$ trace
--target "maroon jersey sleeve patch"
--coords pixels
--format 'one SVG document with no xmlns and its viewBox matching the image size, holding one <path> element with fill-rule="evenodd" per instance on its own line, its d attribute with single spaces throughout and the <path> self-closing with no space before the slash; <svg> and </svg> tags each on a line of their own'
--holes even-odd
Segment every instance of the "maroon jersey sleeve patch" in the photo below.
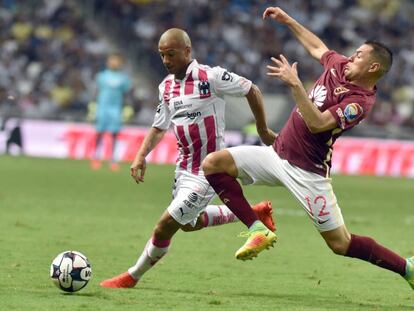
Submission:
<svg viewBox="0 0 414 311">
<path fill-rule="evenodd" d="M 348 129 L 358 124 L 362 120 L 366 117 L 367 113 L 370 109 L 370 105 L 362 102 L 357 102 L 353 99 L 350 98 L 343 101 L 337 105 L 330 107 L 329 110 L 335 119 L 338 125 L 338 127 L 344 130 Z"/>
</svg>

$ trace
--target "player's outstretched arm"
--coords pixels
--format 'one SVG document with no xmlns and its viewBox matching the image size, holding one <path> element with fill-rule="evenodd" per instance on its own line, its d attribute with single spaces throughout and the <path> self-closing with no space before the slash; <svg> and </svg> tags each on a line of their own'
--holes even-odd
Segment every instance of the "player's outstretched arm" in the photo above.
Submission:
<svg viewBox="0 0 414 311">
<path fill-rule="evenodd" d="M 297 69 L 297 63 L 290 65 L 287 59 L 282 54 L 279 59 L 272 57 L 273 66 L 267 65 L 268 71 L 267 75 L 278 78 L 290 87 L 291 92 L 297 106 L 309 130 L 313 133 L 318 133 L 333 129 L 337 126 L 336 120 L 328 110 L 321 112 L 311 101 L 308 97 L 307 93 L 301 81 L 298 76 Z"/>
<path fill-rule="evenodd" d="M 324 53 L 329 50 L 322 40 L 309 30 L 299 23 L 279 7 L 268 7 L 263 14 L 263 19 L 269 18 L 274 20 L 277 22 L 288 26 L 290 30 L 305 48 L 309 53 L 310 55 L 319 61 Z"/>
<path fill-rule="evenodd" d="M 247 100 L 249 104 L 251 110 L 255 118 L 256 122 L 256 127 L 259 135 L 264 144 L 269 145 L 273 144 L 275 139 L 276 135 L 271 129 L 269 129 L 266 122 L 265 111 L 263 103 L 263 98 L 260 89 L 253 83 L 249 91 L 246 95 Z"/>
<path fill-rule="evenodd" d="M 166 131 L 153 127 L 152 127 L 147 134 L 144 139 L 135 157 L 135 158 L 130 167 L 130 172 L 131 176 L 137 183 L 144 182 L 144 178 L 146 169 L 146 162 L 145 158 L 155 147 L 159 143 L 163 137 Z"/>
</svg>

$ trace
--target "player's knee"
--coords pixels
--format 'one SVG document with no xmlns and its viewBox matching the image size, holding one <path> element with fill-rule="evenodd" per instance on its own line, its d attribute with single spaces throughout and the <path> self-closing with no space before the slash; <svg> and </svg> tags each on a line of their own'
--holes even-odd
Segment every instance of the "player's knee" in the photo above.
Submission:
<svg viewBox="0 0 414 311">
<path fill-rule="evenodd" d="M 193 228 L 187 224 L 188 225 L 185 225 L 181 227 L 181 230 L 185 232 L 189 232 L 194 231 L 194 228 Z"/>
<path fill-rule="evenodd" d="M 203 171 L 206 175 L 218 173 L 226 173 L 232 175 L 236 174 L 236 170 L 235 165 L 233 159 L 230 154 L 227 150 L 222 150 L 220 151 L 214 152 L 207 155 L 202 164 Z"/>
<path fill-rule="evenodd" d="M 175 233 L 178 229 L 178 227 L 174 219 L 164 219 L 160 221 L 159 221 L 154 228 L 154 229 L 153 233 L 156 238 L 162 240 L 170 239 Z"/>
<path fill-rule="evenodd" d="M 349 245 L 348 244 L 345 240 L 341 240 L 339 241 L 328 241 L 326 242 L 328 246 L 335 254 L 340 255 L 345 255 L 347 251 Z"/>
<path fill-rule="evenodd" d="M 198 228 L 194 226 L 194 227 L 189 224 L 187 224 L 181 227 L 182 232 L 183 231 L 186 232 L 191 232 L 199 230 L 201 228 Z"/>
<path fill-rule="evenodd" d="M 205 174 L 210 174 L 217 173 L 217 172 L 219 168 L 219 163 L 218 158 L 216 155 L 216 153 L 211 153 L 206 156 L 202 163 L 202 168 Z"/>
<path fill-rule="evenodd" d="M 200 230 L 204 228 L 204 223 L 198 220 L 196 224 L 194 226 L 190 224 L 188 224 L 181 226 L 181 230 L 185 232 L 191 232 Z"/>
<path fill-rule="evenodd" d="M 351 236 L 350 234 L 344 225 L 340 226 L 340 227 L 330 231 L 322 232 L 321 233 L 321 234 L 329 248 L 336 254 L 340 255 L 344 255 L 347 253 L 351 240 Z"/>
</svg>

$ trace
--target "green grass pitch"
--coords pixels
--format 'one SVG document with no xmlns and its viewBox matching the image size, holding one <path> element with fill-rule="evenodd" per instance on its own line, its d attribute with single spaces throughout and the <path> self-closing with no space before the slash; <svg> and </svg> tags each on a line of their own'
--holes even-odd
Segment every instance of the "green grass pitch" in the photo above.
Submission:
<svg viewBox="0 0 414 311">
<path fill-rule="evenodd" d="M 118 174 L 110 172 L 105 167 L 99 171 L 91 171 L 87 161 L 56 160 L 1 156 L 0 163 L 0 310 L 167 310 L 171 311 L 198 310 L 378 310 L 395 311 L 414 310 L 414 293 L 401 277 L 367 263 L 334 255 L 325 245 L 301 208 L 285 189 L 252 186 L 243 188 L 250 202 L 257 202 L 263 199 L 272 199 L 276 214 L 279 240 L 275 248 L 264 252 L 255 260 L 247 262 L 236 261 L 233 254 L 245 240 L 236 236 L 245 229 L 240 223 L 232 224 L 191 233 L 178 232 L 169 253 L 156 267 L 147 273 L 136 288 L 129 290 L 101 289 L 98 284 L 102 280 L 124 271 L 133 264 L 147 241 L 154 225 L 170 201 L 174 167 L 149 165 L 145 184 L 136 185 L 130 177 L 127 163 Z M 350 232 L 371 236 L 404 256 L 414 256 L 414 181 L 406 179 L 346 176 L 334 176 L 333 185 Z M 49 264 L 57 254 L 66 250 L 77 250 L 87 255 L 92 264 L 93 276 L 86 288 L 76 294 L 66 294 L 57 289 L 49 279 Z"/>
</svg>

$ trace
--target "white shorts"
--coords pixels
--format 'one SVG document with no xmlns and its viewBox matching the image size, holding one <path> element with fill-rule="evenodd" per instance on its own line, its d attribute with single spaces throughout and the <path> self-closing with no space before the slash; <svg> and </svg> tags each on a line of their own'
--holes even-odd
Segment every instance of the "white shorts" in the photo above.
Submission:
<svg viewBox="0 0 414 311">
<path fill-rule="evenodd" d="M 327 231 L 335 229 L 344 224 L 343 218 L 334 193 L 331 183 L 331 179 L 322 176 L 302 169 L 296 166 L 291 164 L 286 160 L 281 159 L 271 146 L 266 147 L 260 146 L 240 146 L 226 149 L 230 152 L 238 169 L 238 177 L 244 185 L 249 184 L 276 186 L 285 186 L 295 197 L 300 203 L 311 219 L 319 232 Z"/>
<path fill-rule="evenodd" d="M 172 192 L 173 196 L 173 200 L 167 209 L 169 213 L 176 221 L 182 225 L 190 224 L 194 227 L 196 224 L 198 216 L 200 215 L 215 196 L 215 192 L 204 176 L 197 176 L 183 170 L 178 170 L 175 175 L 175 181 Z"/>
</svg>

